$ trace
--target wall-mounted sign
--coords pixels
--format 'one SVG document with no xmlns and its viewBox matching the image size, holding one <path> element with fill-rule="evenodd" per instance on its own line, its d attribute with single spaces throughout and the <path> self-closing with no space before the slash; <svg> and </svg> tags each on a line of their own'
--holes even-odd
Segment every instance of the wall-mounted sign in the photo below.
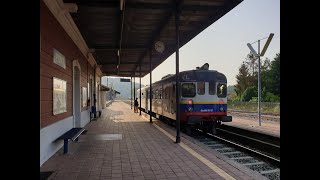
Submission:
<svg viewBox="0 0 320 180">
<path fill-rule="evenodd" d="M 65 69 L 66 67 L 65 56 L 58 51 L 59 50 L 53 49 L 53 62 L 58 65 Z"/>
<path fill-rule="evenodd" d="M 130 82 L 130 79 L 120 78 L 120 82 Z"/>
<path fill-rule="evenodd" d="M 82 107 L 86 107 L 87 105 L 87 88 L 86 87 L 82 87 Z"/>
<path fill-rule="evenodd" d="M 53 77 L 53 113 L 54 115 L 59 114 L 65 112 L 67 112 L 67 103 L 66 105 L 67 99 L 67 94 L 66 85 L 66 81 Z"/>
</svg>

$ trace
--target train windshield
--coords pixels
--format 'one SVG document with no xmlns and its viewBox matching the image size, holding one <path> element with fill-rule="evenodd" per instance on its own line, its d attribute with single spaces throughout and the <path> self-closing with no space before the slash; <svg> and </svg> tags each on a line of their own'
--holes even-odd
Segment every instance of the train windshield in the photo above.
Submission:
<svg viewBox="0 0 320 180">
<path fill-rule="evenodd" d="M 220 98 L 225 98 L 227 95 L 227 88 L 226 84 L 219 83 L 217 87 L 217 96 Z"/>
<path fill-rule="evenodd" d="M 196 87 L 194 83 L 184 83 L 183 85 L 182 83 L 181 90 L 182 94 L 180 94 L 184 97 L 195 97 L 196 93 Z"/>
</svg>

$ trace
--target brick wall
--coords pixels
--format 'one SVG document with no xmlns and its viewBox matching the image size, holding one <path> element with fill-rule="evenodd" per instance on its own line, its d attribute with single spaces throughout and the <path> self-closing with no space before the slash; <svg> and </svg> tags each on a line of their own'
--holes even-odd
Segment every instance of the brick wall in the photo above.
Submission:
<svg viewBox="0 0 320 180">
<path fill-rule="evenodd" d="M 81 67 L 81 87 L 87 87 L 88 80 L 89 74 L 93 75 L 93 67 L 88 63 L 86 59 L 73 42 L 72 40 L 60 25 L 45 4 L 40 0 L 40 25 L 41 41 L 40 64 L 40 89 L 41 95 L 40 99 L 41 109 L 40 114 L 41 128 L 42 128 L 58 121 L 66 118 L 72 116 L 73 112 L 73 100 L 72 89 L 73 85 L 72 66 L 72 61 L 77 59 Z M 53 115 L 53 76 L 63 80 L 67 81 L 67 112 L 56 115 Z M 54 63 L 53 62 L 53 50 L 54 48 L 64 55 L 66 59 L 66 69 L 63 68 Z M 83 111 L 87 109 L 85 106 L 82 110 Z"/>
</svg>

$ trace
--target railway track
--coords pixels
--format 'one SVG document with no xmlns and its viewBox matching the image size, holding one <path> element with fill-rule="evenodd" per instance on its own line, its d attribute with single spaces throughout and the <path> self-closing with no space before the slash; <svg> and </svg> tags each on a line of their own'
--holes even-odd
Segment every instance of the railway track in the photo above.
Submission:
<svg viewBox="0 0 320 180">
<path fill-rule="evenodd" d="M 228 109 L 228 115 L 242 117 L 252 119 L 258 119 L 258 112 L 251 112 L 240 110 L 238 110 Z M 265 121 L 269 121 L 280 122 L 280 114 L 278 113 L 262 113 L 261 115 L 261 119 Z"/>
<path fill-rule="evenodd" d="M 280 141 L 275 137 L 269 137 L 266 135 L 257 135 L 258 133 L 251 132 L 240 129 L 221 126 L 222 127 L 217 129 L 219 135 L 213 135 L 209 133 L 205 134 L 200 130 L 193 131 L 191 137 L 201 142 L 207 146 L 217 151 L 228 158 L 250 169 L 259 173 L 269 179 L 275 180 L 280 179 Z"/>
</svg>

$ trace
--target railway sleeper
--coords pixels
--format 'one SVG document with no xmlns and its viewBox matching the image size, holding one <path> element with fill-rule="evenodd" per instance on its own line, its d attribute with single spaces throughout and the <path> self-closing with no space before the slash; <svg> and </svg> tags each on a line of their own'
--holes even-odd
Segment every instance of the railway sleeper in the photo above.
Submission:
<svg viewBox="0 0 320 180">
<path fill-rule="evenodd" d="M 276 168 L 277 169 L 263 171 L 259 171 L 260 174 L 267 174 L 280 172 L 280 169 Z"/>
<path fill-rule="evenodd" d="M 242 157 L 235 157 L 229 158 L 233 160 L 246 159 L 251 159 L 252 158 L 253 160 L 253 157 L 249 156 L 246 156 Z"/>
<path fill-rule="evenodd" d="M 232 150 L 234 148 L 227 147 L 223 147 L 222 148 L 218 148 L 214 149 L 219 151 L 220 150 Z"/>
<path fill-rule="evenodd" d="M 266 163 L 261 161 L 259 162 L 245 163 L 241 165 L 249 166 L 254 165 L 256 165 L 264 164 Z"/>
<path fill-rule="evenodd" d="M 238 151 L 235 151 L 231 152 L 225 152 L 220 154 L 226 155 L 235 154 L 239 154 L 243 152 Z"/>
<path fill-rule="evenodd" d="M 218 146 L 218 148 L 221 148 L 226 146 L 224 144 L 216 143 L 203 143 L 210 147 L 213 147 Z"/>
</svg>

